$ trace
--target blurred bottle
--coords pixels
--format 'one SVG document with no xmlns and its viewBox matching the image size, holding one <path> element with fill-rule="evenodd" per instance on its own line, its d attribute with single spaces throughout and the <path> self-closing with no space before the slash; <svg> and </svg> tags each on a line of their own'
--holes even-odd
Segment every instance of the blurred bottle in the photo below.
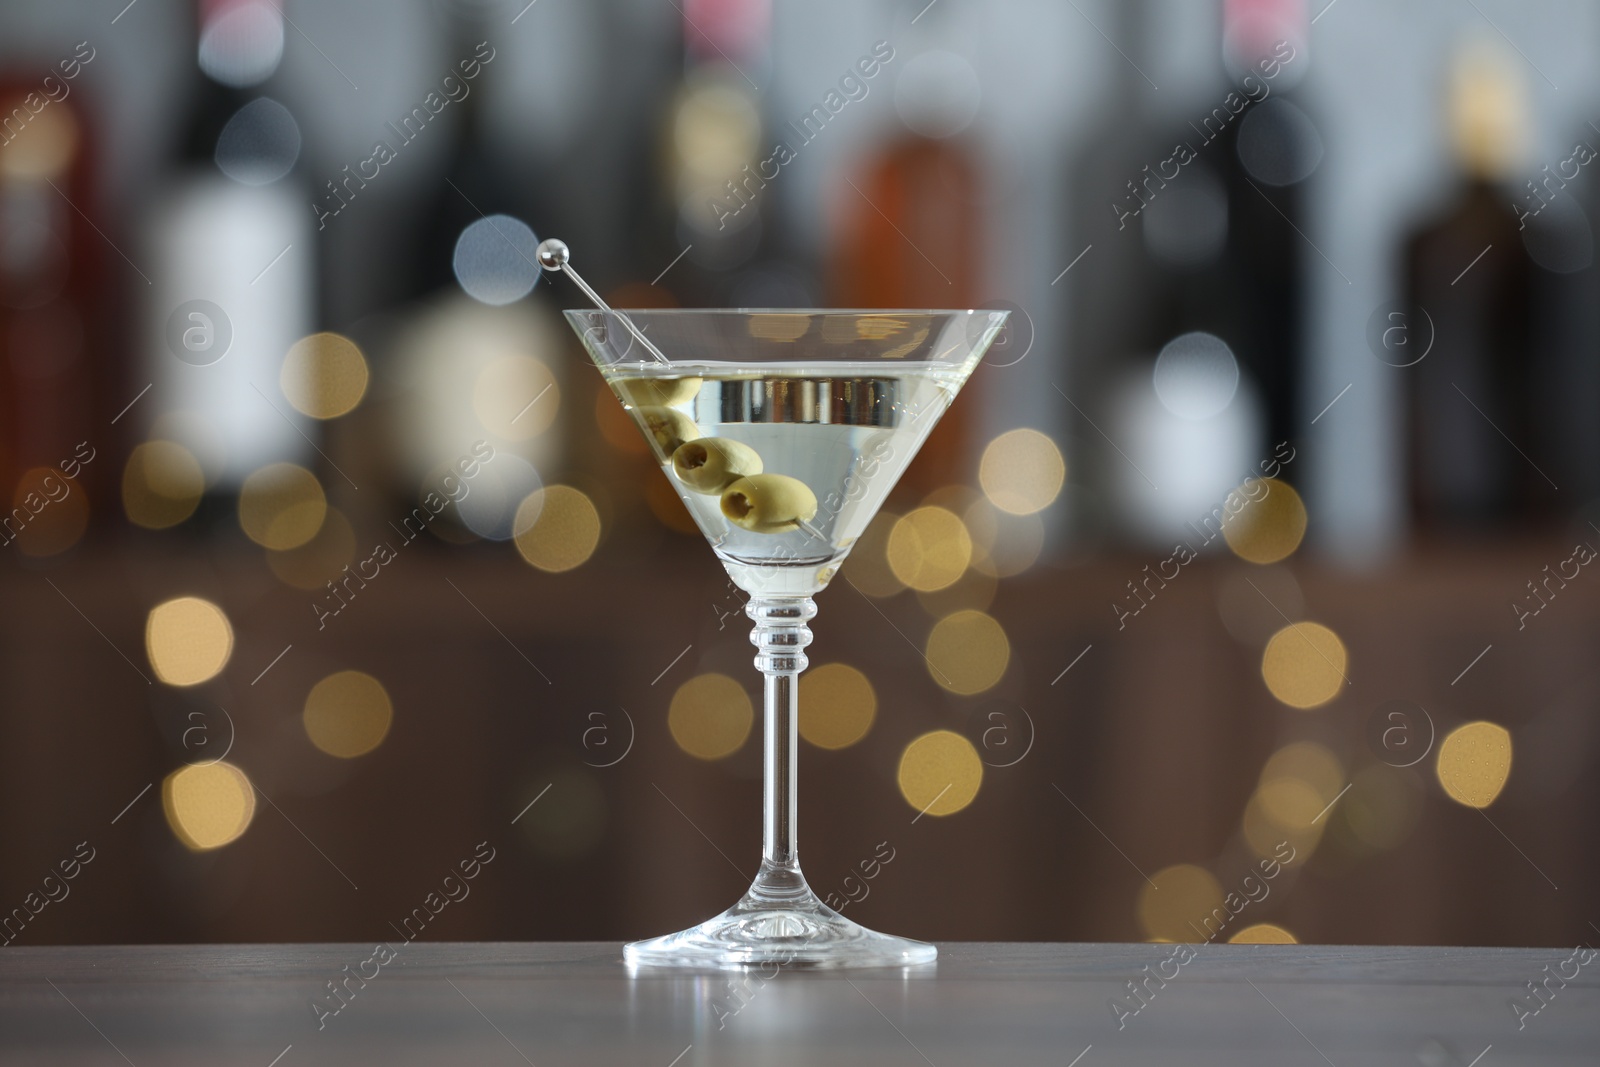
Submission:
<svg viewBox="0 0 1600 1067">
<path fill-rule="evenodd" d="M 72 80 L 54 72 L 0 84 L 0 290 L 0 544 L 33 556 L 54 555 L 80 539 L 89 518 L 91 495 L 103 509 L 104 468 L 113 432 L 105 406 L 122 384 L 112 361 L 103 357 L 94 309 L 104 301 L 99 274 L 101 245 L 93 220 L 106 224 L 96 205 L 90 131 Z"/>
<path fill-rule="evenodd" d="M 563 451 L 557 416 L 562 404 L 565 328 L 536 289 L 542 277 L 535 258 L 538 238 L 523 217 L 540 215 L 497 146 L 490 125 L 492 91 L 506 61 L 492 44 L 494 20 L 507 6 L 497 0 L 441 0 L 433 9 L 446 23 L 438 112 L 425 122 L 450 140 L 445 165 L 422 198 L 410 271 L 415 302 L 402 313 L 390 340 L 391 381 L 398 388 L 388 407 L 387 443 L 392 460 L 390 511 L 439 516 L 421 525 L 449 541 L 506 540 L 515 535 L 518 506 L 557 474 Z M 411 539 L 419 523 L 411 523 L 401 534 Z M 463 460 L 475 473 L 461 478 Z"/>
<path fill-rule="evenodd" d="M 1431 325 L 1433 344 L 1426 356 L 1407 368 L 1413 507 L 1423 529 L 1494 526 L 1537 513 L 1555 491 L 1525 456 L 1537 416 L 1532 405 L 1533 323 L 1531 299 L 1536 268 L 1524 243 L 1516 195 L 1505 182 L 1524 156 L 1523 134 L 1528 118 L 1524 92 L 1509 60 L 1485 44 L 1459 52 L 1451 72 L 1447 113 L 1453 148 L 1462 177 L 1459 188 L 1440 212 L 1407 238 L 1404 255 L 1408 300 L 1412 310 L 1411 335 Z"/>
<path fill-rule="evenodd" d="M 297 169 L 301 147 L 301 132 L 290 110 L 258 89 L 280 65 L 284 42 L 283 15 L 268 0 L 199 0 L 196 6 L 199 77 L 186 137 L 159 200 L 150 211 L 144 245 L 152 282 L 145 311 L 142 383 L 152 387 L 135 412 L 151 437 L 178 442 L 199 462 L 207 491 L 202 513 L 218 522 L 231 521 L 234 495 L 248 474 L 272 462 L 308 463 L 314 429 L 287 401 L 278 381 L 289 346 L 311 332 L 315 301 L 313 199 Z"/>
<path fill-rule="evenodd" d="M 767 81 L 772 13 L 770 0 L 682 0 L 682 57 L 681 78 L 667 92 L 650 180 L 655 186 L 640 198 L 649 208 L 636 249 L 638 279 L 645 282 L 661 272 L 655 286 L 669 291 L 678 305 L 721 306 L 735 301 L 734 290 L 769 258 L 775 235 L 777 186 L 782 182 L 782 153 L 775 154 L 777 139 L 786 136 L 763 121 L 760 85 Z"/>
<path fill-rule="evenodd" d="M 1072 387 L 1084 438 L 1099 436 L 1087 421 L 1099 423 L 1123 451 L 1103 450 L 1101 484 L 1125 529 L 1158 544 L 1213 511 L 1245 477 L 1258 475 L 1279 441 L 1292 440 L 1297 425 L 1304 325 L 1303 292 L 1306 249 L 1303 185 L 1320 163 L 1323 147 L 1315 124 L 1291 92 L 1310 62 L 1304 0 L 1226 0 L 1208 10 L 1188 8 L 1186 17 L 1208 20 L 1222 61 L 1203 89 L 1187 94 L 1174 110 L 1155 112 L 1161 101 L 1141 71 L 1154 69 L 1160 33 L 1178 32 L 1154 18 L 1147 2 L 1119 6 L 1118 39 L 1129 42 L 1130 62 L 1115 63 L 1115 98 L 1142 102 L 1134 116 L 1122 107 L 1091 136 L 1074 178 L 1073 236 L 1063 254 L 1086 256 L 1071 272 Z"/>
<path fill-rule="evenodd" d="M 865 68 L 851 70 L 867 91 L 892 91 L 898 124 L 871 142 L 873 150 L 833 194 L 839 206 L 828 271 L 829 299 L 834 306 L 866 308 L 968 308 L 987 295 L 977 290 L 988 243 L 984 233 L 982 168 L 977 147 L 965 135 L 980 107 L 982 91 L 976 71 L 963 54 L 958 21 L 971 12 L 952 0 L 934 7 L 915 2 L 900 5 L 907 19 L 916 18 L 896 44 L 873 49 Z M 978 374 L 964 387 L 963 400 L 944 415 L 901 480 L 901 493 L 922 494 L 973 474 L 981 443 L 975 441 L 974 418 L 983 405 L 984 377 Z"/>
</svg>

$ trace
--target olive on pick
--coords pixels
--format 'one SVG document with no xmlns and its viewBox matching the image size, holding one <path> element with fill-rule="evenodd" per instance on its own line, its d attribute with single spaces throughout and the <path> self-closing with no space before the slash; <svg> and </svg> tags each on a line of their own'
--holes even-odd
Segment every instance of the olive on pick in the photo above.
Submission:
<svg viewBox="0 0 1600 1067">
<path fill-rule="evenodd" d="M 685 414 L 670 407 L 658 406 L 641 406 L 634 409 L 639 419 L 649 434 L 666 455 L 671 456 L 684 442 L 700 438 L 702 434 L 697 424 Z"/>
<path fill-rule="evenodd" d="M 736 526 L 753 532 L 774 534 L 788 532 L 799 528 L 799 524 L 813 519 L 818 507 L 815 495 L 803 481 L 785 475 L 762 473 L 739 478 L 721 492 L 720 507 L 723 515 Z"/>
<path fill-rule="evenodd" d="M 763 465 L 761 457 L 753 448 L 732 439 L 707 437 L 687 441 L 673 453 L 672 461 L 675 474 L 686 485 L 694 491 L 707 494 L 719 494 L 730 484 L 739 478 L 762 473 Z"/>
<path fill-rule="evenodd" d="M 630 404 L 645 406 L 651 405 L 674 406 L 691 400 L 698 394 L 703 380 L 698 377 L 684 377 L 675 379 L 640 378 L 626 379 L 616 382 L 617 390 L 624 400 Z"/>
</svg>

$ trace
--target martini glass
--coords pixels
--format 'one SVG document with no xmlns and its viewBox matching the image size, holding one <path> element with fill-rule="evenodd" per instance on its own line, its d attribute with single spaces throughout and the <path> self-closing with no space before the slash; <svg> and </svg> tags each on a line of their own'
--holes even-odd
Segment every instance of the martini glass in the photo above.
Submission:
<svg viewBox="0 0 1600 1067">
<path fill-rule="evenodd" d="M 603 310 L 565 312 L 602 374 L 639 427 L 668 478 L 734 582 L 750 596 L 744 610 L 754 624 L 755 665 L 764 675 L 764 829 L 761 868 L 748 892 L 731 909 L 688 930 L 624 946 L 625 961 L 634 966 L 736 967 L 749 965 L 896 966 L 932 962 L 935 946 L 868 930 L 827 907 L 808 886 L 799 866 L 797 843 L 797 677 L 806 667 L 815 596 L 828 583 L 1004 323 L 1006 312 L 967 310 Z"/>
</svg>

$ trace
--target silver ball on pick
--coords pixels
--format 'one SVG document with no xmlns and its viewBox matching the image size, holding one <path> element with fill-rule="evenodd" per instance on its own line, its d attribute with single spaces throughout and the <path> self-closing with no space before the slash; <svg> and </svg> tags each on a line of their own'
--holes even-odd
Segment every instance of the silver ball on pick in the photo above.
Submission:
<svg viewBox="0 0 1600 1067">
<path fill-rule="evenodd" d="M 539 263 L 545 270 L 554 271 L 562 269 L 568 262 L 570 258 L 570 251 L 565 241 L 553 238 L 542 241 L 537 247 L 536 254 Z"/>
</svg>

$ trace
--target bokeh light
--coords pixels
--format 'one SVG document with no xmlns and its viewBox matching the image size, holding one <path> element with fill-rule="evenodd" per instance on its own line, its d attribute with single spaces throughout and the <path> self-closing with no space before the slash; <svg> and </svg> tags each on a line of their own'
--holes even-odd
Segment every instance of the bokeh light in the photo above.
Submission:
<svg viewBox="0 0 1600 1067">
<path fill-rule="evenodd" d="M 1020 428 L 1000 434 L 984 449 L 979 466 L 979 482 L 988 498 L 995 507 L 1010 514 L 1023 515 L 1039 512 L 1055 501 L 1060 494 L 1066 475 L 1065 462 L 1059 449 L 1049 436 L 1029 428 Z"/>
<path fill-rule="evenodd" d="M 523 559 L 536 568 L 552 573 L 569 571 L 583 564 L 593 555 L 601 536 L 601 522 L 598 510 L 592 500 L 580 490 L 566 485 L 553 485 L 530 494 L 519 505 L 514 525 L 516 546 Z"/>
<path fill-rule="evenodd" d="M 296 342 L 287 353 L 280 374 L 280 387 L 291 405 L 302 414 L 324 420 L 342 416 L 355 408 L 364 396 L 369 382 L 368 364 L 359 347 L 351 340 L 337 333 L 319 332 Z"/>
<path fill-rule="evenodd" d="M 150 529 L 164 529 L 186 521 L 195 511 L 205 487 L 205 479 L 200 463 L 188 449 L 173 441 L 153 440 L 139 445 L 131 452 L 123 473 L 122 499 L 125 512 L 131 523 Z"/>
<path fill-rule="evenodd" d="M 41 558 L 56 555 L 69 549 L 81 539 L 88 526 L 90 507 L 87 494 L 82 485 L 53 468 L 41 467 L 27 470 L 19 479 L 12 497 L 13 509 L 4 516 L 13 521 L 5 528 L 7 536 L 14 536 L 17 549 L 27 556 Z M 19 527 L 16 522 L 25 517 L 25 522 Z"/>
<path fill-rule="evenodd" d="M 1275 479 L 1248 479 L 1244 485 L 1230 494 L 1222 525 L 1222 532 L 1229 547 L 1240 559 L 1259 564 L 1271 564 L 1287 558 L 1300 546 L 1307 524 L 1307 514 L 1303 503 L 1297 492 L 1285 482 Z"/>
<path fill-rule="evenodd" d="M 1161 869 L 1141 888 L 1137 904 L 1138 920 L 1147 938 L 1153 940 L 1193 943 L 1205 940 L 1215 932 L 1217 924 L 1212 912 L 1223 907 L 1223 891 L 1215 878 L 1207 869 L 1191 864 L 1178 864 Z M 1212 921 L 1209 927 L 1204 924 L 1209 917 Z"/>
<path fill-rule="evenodd" d="M 846 748 L 861 740 L 872 726 L 877 708 L 877 697 L 870 680 L 858 669 L 842 663 L 831 663 L 814 667 L 800 675 L 798 732 L 805 740 L 821 748 L 833 750 Z"/>
<path fill-rule="evenodd" d="M 508 441 L 524 441 L 537 436 L 553 425 L 560 406 L 561 391 L 548 367 L 540 360 L 530 355 L 518 354 L 503 357 L 487 364 L 478 373 L 473 385 L 472 400 L 473 411 L 483 428 L 493 435 Z"/>
<path fill-rule="evenodd" d="M 1346 787 L 1344 766 L 1327 747 L 1313 742 L 1294 742 L 1279 749 L 1265 762 L 1257 789 L 1246 806 L 1241 827 L 1244 838 L 1254 852 L 1261 857 L 1273 856 L 1284 843 L 1288 844 L 1303 858 L 1316 850 L 1330 822 L 1327 813 Z"/>
<path fill-rule="evenodd" d="M 1480 809 L 1489 807 L 1499 795 L 1509 777 L 1512 761 L 1512 739 L 1508 730 L 1492 722 L 1477 721 L 1467 723 L 1450 732 L 1440 744 L 1436 768 L 1437 777 L 1446 794 L 1462 805 Z"/>
<path fill-rule="evenodd" d="M 158 679 L 167 684 L 182 687 L 197 685 L 216 677 L 229 662 L 234 643 L 233 629 L 225 613 L 214 603 L 198 597 L 184 596 L 165 601 L 150 610 L 146 626 L 146 651 Z"/>
<path fill-rule="evenodd" d="M 946 816 L 963 810 L 975 799 L 981 787 L 983 776 L 983 764 L 975 748 L 967 738 L 950 730 L 936 730 L 924 734 L 912 741 L 902 753 L 896 780 L 903 797 L 915 811 L 933 816 Z"/>
<path fill-rule="evenodd" d="M 938 506 L 924 506 L 915 509 L 898 520 L 890 531 L 886 548 L 888 565 L 897 579 L 910 588 L 922 591 L 943 589 L 958 580 L 972 560 L 972 541 L 964 523 L 956 514 Z"/>
<path fill-rule="evenodd" d="M 340 575 L 343 568 L 355 561 L 356 551 L 355 533 L 349 522 L 339 510 L 331 507 L 327 510 L 322 526 L 311 540 L 295 548 L 280 552 L 268 550 L 266 554 L 268 566 L 281 581 L 296 588 L 310 590 L 324 589 L 327 583 Z"/>
<path fill-rule="evenodd" d="M 162 784 L 163 807 L 170 828 L 184 845 L 193 851 L 206 851 L 222 847 L 239 838 L 250 826 L 255 810 L 255 793 L 251 783 L 243 771 L 228 762 L 218 762 L 184 766 L 169 774 Z"/>
<path fill-rule="evenodd" d="M 961 695 L 972 695 L 992 688 L 1003 677 L 1010 660 L 1010 643 L 1001 624 L 986 613 L 974 610 L 964 610 L 953 613 L 935 624 L 928 639 L 925 652 L 930 674 L 944 688 Z"/>
<path fill-rule="evenodd" d="M 867 596 L 880 599 L 896 595 L 904 590 L 905 586 L 895 574 L 888 560 L 889 537 L 901 517 L 893 512 L 881 510 L 858 539 L 844 565 L 842 573 L 854 587 Z"/>
<path fill-rule="evenodd" d="M 246 478 L 241 488 L 238 507 L 241 527 L 251 540 L 266 548 L 281 551 L 295 548 L 310 541 L 321 528 L 328 507 L 322 486 L 311 472 L 295 464 L 277 463 L 258 469 Z"/>
<path fill-rule="evenodd" d="M 1246 927 L 1236 932 L 1228 939 L 1229 943 L 1238 944 L 1298 944 L 1297 939 L 1286 929 L 1278 925 L 1270 923 L 1258 923 Z"/>
<path fill-rule="evenodd" d="M 1280 779 L 1294 779 L 1304 782 L 1322 798 L 1324 803 L 1330 802 L 1345 785 L 1343 766 L 1337 756 L 1323 745 L 1313 742 L 1295 742 L 1280 748 L 1266 761 L 1260 776 L 1260 782 L 1265 783 Z"/>
<path fill-rule="evenodd" d="M 313 686 L 304 704 L 302 719 L 307 735 L 316 747 L 327 754 L 342 758 L 354 758 L 370 752 L 381 744 L 389 732 L 393 717 L 392 703 L 385 689 L 377 679 L 361 671 L 345 670 L 326 677 Z"/>
<path fill-rule="evenodd" d="M 526 296 L 538 281 L 540 272 L 536 258 L 538 239 L 526 223 L 509 215 L 498 214 L 478 219 L 463 229 L 456 242 L 452 264 L 455 275 L 463 290 L 475 299 L 493 306 L 509 304 Z"/>
<path fill-rule="evenodd" d="M 980 498 L 963 510 L 963 518 L 974 544 L 972 568 L 996 578 L 1013 577 L 1026 571 L 1037 562 L 1043 549 L 1045 529 L 1040 514 L 1015 515 L 999 510 L 985 498 Z"/>
<path fill-rule="evenodd" d="M 1231 403 L 1238 388 L 1240 377 L 1238 363 L 1228 345 L 1218 337 L 1202 331 L 1195 331 L 1176 337 L 1165 345 L 1158 356 L 1153 373 L 1154 390 L 1161 404 L 1174 415 L 1189 421 L 1206 420 L 1220 413 Z"/>
<path fill-rule="evenodd" d="M 1344 644 L 1330 628 L 1314 622 L 1301 622 L 1282 628 L 1270 639 L 1263 655 L 1261 671 L 1264 681 L 1274 697 L 1292 707 L 1306 709 L 1317 707 L 1334 699 L 1345 684 L 1348 659 Z"/>
<path fill-rule="evenodd" d="M 741 684 L 726 674 L 710 672 L 693 677 L 678 687 L 669 706 L 668 727 L 675 741 L 684 752 L 696 758 L 709 761 L 721 759 L 739 750 L 751 733 L 755 712 L 749 695 Z"/>
</svg>

